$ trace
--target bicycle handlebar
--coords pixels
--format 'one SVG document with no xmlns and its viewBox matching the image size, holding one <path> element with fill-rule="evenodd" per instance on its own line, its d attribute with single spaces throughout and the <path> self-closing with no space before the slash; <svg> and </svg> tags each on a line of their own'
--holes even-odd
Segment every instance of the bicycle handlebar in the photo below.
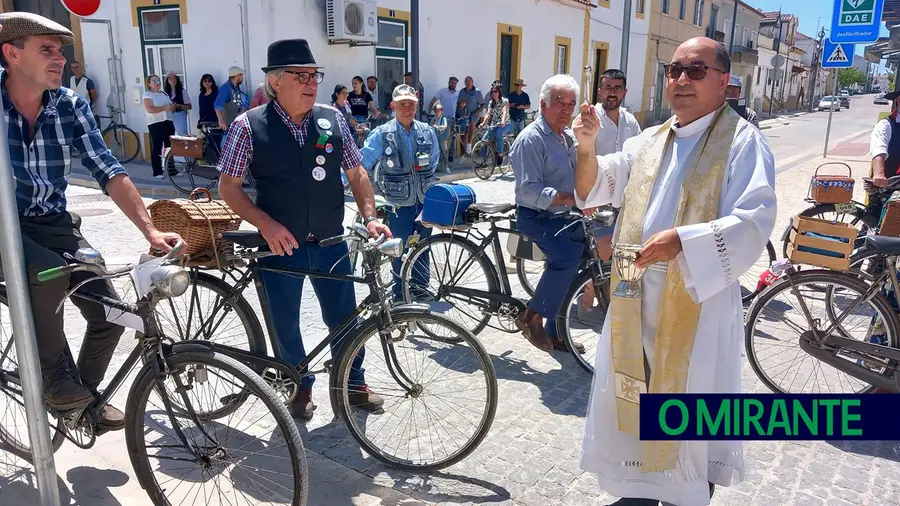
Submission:
<svg viewBox="0 0 900 506">
<path fill-rule="evenodd" d="M 51 268 L 37 273 L 37 280 L 42 283 L 46 282 L 80 271 L 90 271 L 104 277 L 117 276 L 128 272 L 132 270 L 133 266 L 129 265 L 113 270 L 107 270 L 104 265 L 81 263 L 68 264 L 68 265 Z M 179 257 L 186 246 L 183 240 L 179 240 L 165 256 L 161 257 L 164 264 L 174 258 Z"/>
</svg>

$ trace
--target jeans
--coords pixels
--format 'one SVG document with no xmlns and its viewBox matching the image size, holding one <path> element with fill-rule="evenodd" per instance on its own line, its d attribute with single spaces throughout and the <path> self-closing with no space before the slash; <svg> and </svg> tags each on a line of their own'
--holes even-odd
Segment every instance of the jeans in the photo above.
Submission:
<svg viewBox="0 0 900 506">
<path fill-rule="evenodd" d="M 184 136 L 189 135 L 188 118 L 188 113 L 185 111 L 177 111 L 173 113 L 173 119 L 175 131 L 175 135 Z"/>
<path fill-rule="evenodd" d="M 419 242 L 430 236 L 432 231 L 415 220 L 423 210 L 423 203 L 416 203 L 415 205 L 395 208 L 394 214 L 389 215 L 388 224 L 394 237 L 403 240 L 405 252 L 409 249 L 409 237 L 417 233 Z M 415 287 L 427 287 L 430 276 L 430 259 L 427 255 L 423 255 L 417 261 L 412 268 L 411 283 L 410 291 L 415 299 Z M 392 270 L 394 277 L 393 295 L 395 301 L 403 300 L 402 285 L 400 275 L 403 262 L 402 258 L 392 261 Z"/>
<path fill-rule="evenodd" d="M 292 365 L 298 365 L 307 357 L 300 330 L 300 311 L 305 277 L 262 271 L 260 273 L 282 358 Z M 294 250 L 292 255 L 264 257 L 259 260 L 261 267 L 304 269 L 337 274 L 352 275 L 350 260 L 345 256 L 349 250 L 345 242 L 325 248 L 314 242 L 300 241 L 300 247 Z M 334 331 L 355 311 L 356 302 L 353 282 L 316 278 L 310 280 L 319 302 L 323 320 L 330 332 Z M 353 360 L 349 382 L 351 386 L 361 387 L 365 382 L 363 365 L 364 349 Z M 339 361 L 341 349 L 347 339 L 353 336 L 356 325 L 352 325 L 339 339 L 331 342 L 331 352 L 335 362 Z M 308 390 L 312 388 L 315 378 L 310 375 L 303 377 L 301 389 Z M 331 267 L 343 256 L 340 262 L 331 271 Z M 308 371 L 304 368 L 301 375 Z"/>
<path fill-rule="evenodd" d="M 503 154 L 503 137 L 512 130 L 513 125 L 508 122 L 505 126 L 495 125 L 489 127 L 484 136 L 483 140 L 489 139 L 490 137 L 494 138 L 495 145 L 498 153 Z"/>
<path fill-rule="evenodd" d="M 551 218 L 551 214 L 546 211 L 539 211 L 519 206 L 516 221 L 516 228 L 537 245 L 547 258 L 545 269 L 536 287 L 534 295 L 528 303 L 528 307 L 545 318 L 545 330 L 552 339 L 557 339 L 556 319 L 566 294 L 580 267 L 582 253 L 585 247 L 583 227 L 573 226 L 558 235 L 554 235 L 567 225 L 571 224 L 571 220 Z"/>
<path fill-rule="evenodd" d="M 515 135 L 518 135 L 525 127 L 525 120 L 523 119 L 521 120 L 511 120 L 511 124 L 512 124 Z"/>
<path fill-rule="evenodd" d="M 21 217 L 22 244 L 29 283 L 29 289 L 42 374 L 46 379 L 62 367 L 76 372 L 64 331 L 64 312 L 55 313 L 54 309 L 61 300 L 68 289 L 81 282 L 97 275 L 87 272 L 78 272 L 43 283 L 37 281 L 36 276 L 42 270 L 65 265 L 62 253 L 74 254 L 77 249 L 91 246 L 80 233 L 81 217 L 66 212 L 38 217 Z M 124 331 L 123 327 L 107 321 L 104 307 L 98 303 L 72 296 L 71 301 L 79 309 L 87 324 L 77 363 L 77 371 L 85 387 L 95 392 L 103 379 L 116 347 Z M 83 287 L 84 291 L 118 300 L 118 296 L 109 280 L 91 282 Z"/>
</svg>

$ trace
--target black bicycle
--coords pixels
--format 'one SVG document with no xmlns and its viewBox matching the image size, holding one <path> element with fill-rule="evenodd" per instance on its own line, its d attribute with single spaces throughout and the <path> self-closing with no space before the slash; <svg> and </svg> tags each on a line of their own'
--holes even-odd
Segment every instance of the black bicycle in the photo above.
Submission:
<svg viewBox="0 0 900 506">
<path fill-rule="evenodd" d="M 42 283 L 80 270 L 98 274 L 72 287 L 55 310 L 59 312 L 70 295 L 104 305 L 116 321 L 135 327 L 137 344 L 106 387 L 88 407 L 61 413 L 49 408 L 51 438 L 54 451 L 67 439 L 82 449 L 91 448 L 104 429 L 99 425 L 104 409 L 139 362 L 143 363 L 132 384 L 124 407 L 127 450 L 139 482 L 154 504 L 236 504 L 239 496 L 250 503 L 266 502 L 296 506 L 306 505 L 308 490 L 308 473 L 304 448 L 295 423 L 273 390 L 246 363 L 262 368 L 272 368 L 285 375 L 297 374 L 289 366 L 205 341 L 173 341 L 159 327 L 154 308 L 162 301 L 181 296 L 190 285 L 187 271 L 171 263 L 179 258 L 183 242 L 163 258 L 146 263 L 108 271 L 98 251 L 83 248 L 70 257 L 71 264 L 43 271 L 37 276 Z M 0 403 L 0 448 L 28 460 L 32 459 L 13 335 L 4 329 L 0 344 Z M 150 283 L 134 304 L 89 293 L 81 288 L 94 280 L 122 277 L 131 274 Z M 0 295 L 2 306 L 8 305 L 5 287 Z"/>
<path fill-rule="evenodd" d="M 99 123 L 99 119 L 110 120 L 106 127 L 102 129 L 101 134 L 107 146 L 111 151 L 113 155 L 120 163 L 125 164 L 130 162 L 136 158 L 140 153 L 141 145 L 140 139 L 136 132 L 122 122 L 123 111 L 111 106 L 106 106 L 110 112 L 110 116 L 95 115 Z"/>
<path fill-rule="evenodd" d="M 271 353 L 280 361 L 281 353 L 260 274 L 265 271 L 290 276 L 348 281 L 368 285 L 369 293 L 352 314 L 314 348 L 296 368 L 302 376 L 330 373 L 329 390 L 331 407 L 366 452 L 393 467 L 427 472 L 453 465 L 474 451 L 490 429 L 497 407 L 497 382 L 491 359 L 479 341 L 467 329 L 419 304 L 393 306 L 389 286 L 379 274 L 385 263 L 402 255 L 403 245 L 399 239 L 369 239 L 366 227 L 355 223 L 348 234 L 319 241 L 323 247 L 346 241 L 350 244 L 348 255 L 361 254 L 364 276 L 265 266 L 257 261 L 272 254 L 258 249 L 267 243 L 257 231 L 235 231 L 221 234 L 221 239 L 235 243 L 234 266 L 221 271 L 219 276 L 191 268 L 191 290 L 171 305 L 172 313 L 188 314 L 187 322 L 176 316 L 168 319 L 185 339 L 203 339 L 238 346 L 257 356 L 267 356 L 265 337 L 256 313 L 243 292 L 253 285 L 268 332 Z M 350 375 L 355 357 L 364 349 L 366 384 L 385 398 L 383 413 L 375 416 L 350 404 Z M 273 373 L 265 379 L 289 402 L 296 396 L 299 381 Z M 339 356 L 323 360 L 322 356 L 333 342 L 340 351 Z M 465 392 L 457 400 L 455 392 Z"/>
<path fill-rule="evenodd" d="M 513 294 L 499 237 L 500 233 L 522 235 L 516 230 L 498 224 L 512 220 L 509 213 L 517 208 L 515 204 L 497 204 L 475 203 L 467 211 L 466 225 L 454 227 L 448 232 L 433 235 L 417 244 L 406 256 L 401 274 L 404 301 L 426 303 L 434 310 L 447 314 L 476 335 L 489 326 L 506 333 L 519 333 L 514 319 L 526 308 L 526 300 Z M 561 311 L 557 321 L 559 335 L 570 351 L 583 346 L 585 353 L 572 352 L 578 362 L 587 372 L 592 372 L 597 333 L 602 325 L 608 305 L 609 266 L 595 258 L 596 245 L 593 233 L 586 233 L 582 265 L 567 294 L 567 303 L 577 298 L 585 310 Z M 574 219 L 570 226 L 583 224 L 587 227 L 612 223 L 613 213 L 605 210 L 586 217 L 578 213 L 560 212 L 560 218 Z M 595 300 L 580 298 L 589 283 L 594 288 Z M 583 335 L 571 327 L 576 321 L 589 332 Z M 488 223 L 489 230 L 486 234 L 473 225 Z M 493 317 L 497 323 L 490 324 Z"/>
</svg>

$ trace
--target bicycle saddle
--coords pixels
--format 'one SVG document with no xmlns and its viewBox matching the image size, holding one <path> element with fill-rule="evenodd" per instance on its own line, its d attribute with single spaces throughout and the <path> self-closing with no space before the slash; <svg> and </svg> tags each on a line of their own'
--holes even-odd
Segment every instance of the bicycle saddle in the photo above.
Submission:
<svg viewBox="0 0 900 506">
<path fill-rule="evenodd" d="M 517 206 L 515 204 L 505 203 L 501 204 L 479 203 L 475 203 L 470 206 L 470 208 L 487 214 L 500 214 L 515 210 Z"/>
<path fill-rule="evenodd" d="M 890 255 L 900 255 L 900 237 L 896 237 L 876 235 L 868 235 L 865 239 L 866 246 L 873 249 L 878 253 Z"/>
<path fill-rule="evenodd" d="M 221 239 L 232 242 L 245 248 L 259 248 L 268 244 L 267 242 L 257 230 L 237 230 L 235 231 L 221 232 Z"/>
</svg>

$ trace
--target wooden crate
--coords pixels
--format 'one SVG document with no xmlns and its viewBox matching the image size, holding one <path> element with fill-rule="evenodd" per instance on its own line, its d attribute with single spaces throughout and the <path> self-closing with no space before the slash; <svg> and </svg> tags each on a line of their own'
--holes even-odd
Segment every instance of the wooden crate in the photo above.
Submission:
<svg viewBox="0 0 900 506">
<path fill-rule="evenodd" d="M 799 216 L 793 216 L 787 251 L 787 256 L 792 262 L 838 270 L 848 270 L 858 230 L 849 224 Z M 807 251 L 800 251 L 799 247 L 808 247 L 840 254 L 840 258 Z M 847 239 L 847 243 L 803 235 L 808 232 Z"/>
<path fill-rule="evenodd" d="M 894 193 L 885 204 L 883 208 L 879 224 L 879 235 L 891 236 L 896 237 L 900 236 L 900 194 Z"/>
</svg>

